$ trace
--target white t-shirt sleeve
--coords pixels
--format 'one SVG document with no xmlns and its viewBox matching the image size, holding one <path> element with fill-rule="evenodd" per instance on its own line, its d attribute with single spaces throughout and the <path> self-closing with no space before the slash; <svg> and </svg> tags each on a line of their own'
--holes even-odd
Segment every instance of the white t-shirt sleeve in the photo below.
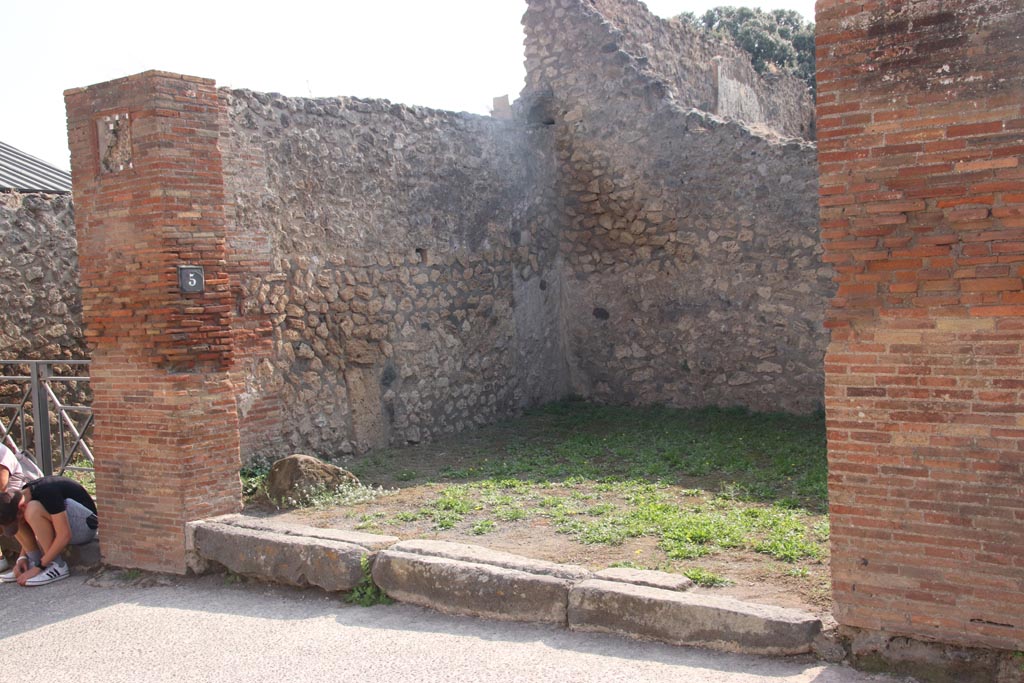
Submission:
<svg viewBox="0 0 1024 683">
<path fill-rule="evenodd" d="M 0 465 L 8 470 L 10 476 L 6 490 L 10 493 L 14 493 L 21 490 L 25 482 L 24 473 L 16 456 L 11 450 L 4 445 L 0 443 Z"/>
</svg>

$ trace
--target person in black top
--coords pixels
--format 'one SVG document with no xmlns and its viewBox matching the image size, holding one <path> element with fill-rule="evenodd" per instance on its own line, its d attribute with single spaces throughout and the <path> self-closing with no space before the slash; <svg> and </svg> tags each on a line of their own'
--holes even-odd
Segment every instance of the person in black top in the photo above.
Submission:
<svg viewBox="0 0 1024 683">
<path fill-rule="evenodd" d="M 70 571 L 61 554 L 67 546 L 87 543 L 95 537 L 98 526 L 97 508 L 91 496 L 78 482 L 65 477 L 49 476 L 28 482 L 18 494 L 0 494 L 0 524 L 9 524 L 17 519 L 19 525 L 16 537 L 21 545 L 21 554 L 11 572 L 0 574 L 0 582 L 16 581 L 22 586 L 35 586 L 47 584 L 67 577 Z"/>
</svg>

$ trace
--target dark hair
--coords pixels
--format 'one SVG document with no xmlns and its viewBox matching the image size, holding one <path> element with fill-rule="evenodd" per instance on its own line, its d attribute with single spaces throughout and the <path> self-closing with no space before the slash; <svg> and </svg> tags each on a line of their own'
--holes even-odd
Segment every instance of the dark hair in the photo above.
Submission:
<svg viewBox="0 0 1024 683">
<path fill-rule="evenodd" d="M 6 526 L 16 521 L 18 516 L 18 509 L 22 496 L 21 490 L 13 494 L 5 492 L 0 493 L 0 525 Z"/>
</svg>

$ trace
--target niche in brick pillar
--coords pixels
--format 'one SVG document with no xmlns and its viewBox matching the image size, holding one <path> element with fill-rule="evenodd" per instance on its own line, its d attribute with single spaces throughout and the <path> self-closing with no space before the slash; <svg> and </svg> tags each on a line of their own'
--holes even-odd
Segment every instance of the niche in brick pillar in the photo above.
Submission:
<svg viewBox="0 0 1024 683">
<path fill-rule="evenodd" d="M 131 128 L 128 113 L 123 112 L 115 114 L 104 116 L 97 120 L 97 138 L 101 173 L 117 173 L 133 167 L 132 160 L 132 151 Z"/>
</svg>

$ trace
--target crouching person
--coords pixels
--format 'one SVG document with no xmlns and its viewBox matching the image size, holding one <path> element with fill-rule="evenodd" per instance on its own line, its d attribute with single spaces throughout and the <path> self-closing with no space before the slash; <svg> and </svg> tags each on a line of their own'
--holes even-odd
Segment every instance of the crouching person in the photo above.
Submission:
<svg viewBox="0 0 1024 683">
<path fill-rule="evenodd" d="M 36 586 L 43 585 L 68 577 L 70 570 L 61 553 L 67 546 L 87 543 L 95 538 L 98 525 L 97 508 L 91 496 L 78 482 L 65 477 L 49 476 L 26 483 L 21 491 L 13 495 L 0 493 L 0 524 L 9 524 L 16 519 L 18 523 L 17 540 L 21 546 L 20 555 L 12 571 L 0 575 L 0 582 L 16 582 L 23 586 Z"/>
<path fill-rule="evenodd" d="M 0 443 L 0 494 L 7 493 L 13 495 L 20 491 L 26 482 L 42 475 L 29 476 L 26 472 L 19 457 L 2 443 Z M 0 524 L 0 534 L 15 538 L 18 528 L 17 520 L 11 522 Z M 10 568 L 8 561 L 0 554 L 0 572 L 7 572 Z"/>
</svg>

